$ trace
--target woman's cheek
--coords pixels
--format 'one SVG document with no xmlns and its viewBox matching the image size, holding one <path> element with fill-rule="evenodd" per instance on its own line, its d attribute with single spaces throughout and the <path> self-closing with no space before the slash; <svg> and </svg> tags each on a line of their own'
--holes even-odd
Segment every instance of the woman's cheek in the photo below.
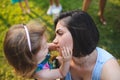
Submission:
<svg viewBox="0 0 120 80">
<path fill-rule="evenodd" d="M 63 46 L 70 47 L 71 43 L 70 39 L 66 37 L 63 44 L 65 45 Z"/>
<path fill-rule="evenodd" d="M 63 47 L 65 43 L 63 38 L 61 38 L 59 44 L 61 49 Z"/>
</svg>

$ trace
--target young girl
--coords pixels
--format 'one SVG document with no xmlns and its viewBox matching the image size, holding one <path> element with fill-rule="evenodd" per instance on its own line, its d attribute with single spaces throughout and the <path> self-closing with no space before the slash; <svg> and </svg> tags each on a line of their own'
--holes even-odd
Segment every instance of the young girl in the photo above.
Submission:
<svg viewBox="0 0 120 80">
<path fill-rule="evenodd" d="M 57 57 L 58 59 L 62 61 L 62 62 L 59 68 L 55 69 L 52 68 L 54 68 L 51 62 L 50 61 L 50 55 L 48 50 L 48 46 L 46 40 L 45 33 L 44 35 L 45 29 L 45 27 L 42 27 L 40 23 L 36 21 L 32 21 L 26 25 L 21 24 L 12 26 L 8 31 L 6 34 L 4 44 L 4 52 L 7 59 L 10 65 L 12 65 L 16 72 L 17 73 L 23 77 L 29 78 L 33 78 L 43 80 L 52 80 L 64 77 L 67 73 L 69 69 L 71 57 L 72 57 L 72 51 L 69 49 L 65 47 L 61 48 L 61 57 Z"/>
</svg>

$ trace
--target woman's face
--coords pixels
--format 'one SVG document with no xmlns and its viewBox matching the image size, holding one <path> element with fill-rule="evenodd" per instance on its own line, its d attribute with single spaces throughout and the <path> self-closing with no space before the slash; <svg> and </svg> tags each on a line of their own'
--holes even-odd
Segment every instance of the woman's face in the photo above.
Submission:
<svg viewBox="0 0 120 80">
<path fill-rule="evenodd" d="M 59 21 L 57 25 L 56 26 L 55 34 L 56 34 L 54 41 L 53 39 L 53 43 L 54 43 L 60 47 L 60 48 L 58 48 L 58 52 L 60 49 L 61 48 L 66 47 L 68 47 L 71 51 L 73 48 L 73 40 L 71 34 L 67 28 L 64 24 L 64 22 L 63 21 Z"/>
</svg>

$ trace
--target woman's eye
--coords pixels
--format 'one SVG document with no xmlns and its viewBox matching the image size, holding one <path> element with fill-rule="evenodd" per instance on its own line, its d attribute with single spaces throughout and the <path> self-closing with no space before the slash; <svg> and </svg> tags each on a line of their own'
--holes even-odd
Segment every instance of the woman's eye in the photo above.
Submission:
<svg viewBox="0 0 120 80">
<path fill-rule="evenodd" d="M 59 28 L 56 32 L 56 34 L 61 35 L 59 36 L 63 35 L 64 32 L 60 29 Z"/>
<path fill-rule="evenodd" d="M 63 32 L 61 31 L 58 32 L 59 35 L 63 35 Z"/>
</svg>

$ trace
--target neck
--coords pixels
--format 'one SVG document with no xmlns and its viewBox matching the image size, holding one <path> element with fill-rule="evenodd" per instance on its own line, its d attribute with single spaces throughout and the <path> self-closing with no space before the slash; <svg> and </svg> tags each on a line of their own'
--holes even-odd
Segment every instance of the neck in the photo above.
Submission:
<svg viewBox="0 0 120 80">
<path fill-rule="evenodd" d="M 84 57 L 76 58 L 78 57 L 73 57 L 72 64 L 72 65 L 76 65 L 82 67 L 88 66 L 92 64 L 95 64 L 96 63 L 97 55 L 97 51 L 95 49 L 91 54 Z"/>
</svg>

